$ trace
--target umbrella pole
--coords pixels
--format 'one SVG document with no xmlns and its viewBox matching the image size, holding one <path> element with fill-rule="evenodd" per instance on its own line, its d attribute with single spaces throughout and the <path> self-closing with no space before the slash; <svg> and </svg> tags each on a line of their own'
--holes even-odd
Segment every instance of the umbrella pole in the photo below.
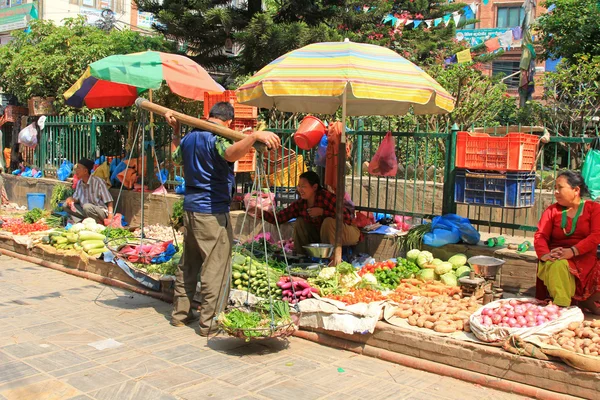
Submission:
<svg viewBox="0 0 600 400">
<path fill-rule="evenodd" d="M 342 98 L 342 129 L 338 152 L 337 178 L 336 201 L 336 225 L 335 238 L 334 261 L 335 265 L 341 264 L 342 258 L 342 246 L 343 220 L 343 212 L 345 189 L 346 154 L 346 107 L 347 89 L 345 87 Z"/>
</svg>

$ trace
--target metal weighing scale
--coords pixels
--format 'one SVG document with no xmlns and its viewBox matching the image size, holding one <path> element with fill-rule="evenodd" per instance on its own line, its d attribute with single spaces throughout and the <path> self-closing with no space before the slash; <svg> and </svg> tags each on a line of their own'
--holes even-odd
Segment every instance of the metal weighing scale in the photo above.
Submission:
<svg viewBox="0 0 600 400">
<path fill-rule="evenodd" d="M 325 267 L 329 264 L 331 255 L 334 248 L 331 244 L 313 243 L 303 247 L 307 253 L 307 257 L 296 257 L 297 262 L 291 262 L 288 256 L 288 261 L 290 261 L 290 266 L 293 270 L 292 275 L 303 277 L 312 277 L 318 275 L 321 269 Z"/>
<path fill-rule="evenodd" d="M 465 297 L 474 297 L 477 299 L 482 299 L 483 305 L 495 300 L 501 299 L 503 295 L 503 289 L 500 288 L 500 279 L 496 285 L 496 278 L 501 268 L 505 261 L 497 258 L 486 256 L 475 256 L 468 259 L 467 261 L 471 267 L 471 271 L 469 277 L 463 277 L 458 280 L 460 284 L 462 292 Z"/>
</svg>

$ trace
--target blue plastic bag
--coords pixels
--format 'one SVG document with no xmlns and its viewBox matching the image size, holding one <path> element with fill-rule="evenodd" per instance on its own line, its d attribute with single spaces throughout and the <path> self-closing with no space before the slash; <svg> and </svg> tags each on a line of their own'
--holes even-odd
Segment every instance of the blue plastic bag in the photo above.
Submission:
<svg viewBox="0 0 600 400">
<path fill-rule="evenodd" d="M 461 240 L 468 244 L 478 244 L 480 237 L 479 232 L 473 227 L 468 219 L 454 214 L 446 214 L 446 215 L 435 217 L 432 221 L 431 227 L 432 231 L 424 235 L 423 239 L 423 243 L 434 247 L 439 247 L 448 244 L 458 243 Z"/>
<path fill-rule="evenodd" d="M 178 194 L 185 194 L 185 182 L 184 178 L 179 176 L 175 176 L 175 181 L 177 182 L 181 182 L 181 184 L 175 187 L 175 193 Z"/>
<path fill-rule="evenodd" d="M 70 176 L 73 166 L 73 165 L 70 161 L 66 160 L 65 159 L 59 168 L 58 167 L 57 173 L 57 177 L 60 181 L 64 181 Z"/>
<path fill-rule="evenodd" d="M 37 178 L 42 178 L 43 176 L 43 175 L 42 171 L 37 171 L 37 173 L 32 177 Z"/>
<path fill-rule="evenodd" d="M 26 167 L 24 171 L 21 174 L 22 177 L 33 177 L 33 174 L 31 168 L 27 167 Z"/>
<path fill-rule="evenodd" d="M 15 175 L 20 175 L 21 173 L 21 169 L 17 169 L 11 172 L 13 173 L 10 174 Z"/>
<path fill-rule="evenodd" d="M 164 252 L 153 258 L 152 257 L 151 263 L 155 264 L 159 264 L 164 263 L 168 261 L 170 261 L 173 256 L 177 251 L 174 245 L 173 244 L 169 244 Z"/>
<path fill-rule="evenodd" d="M 164 185 L 168 178 L 168 170 L 164 169 L 163 169 L 156 173 L 157 178 L 159 179 L 160 183 Z"/>
<path fill-rule="evenodd" d="M 113 158 L 109 166 L 109 173 L 111 177 L 115 169 L 120 162 L 120 160 L 116 158 Z"/>
<path fill-rule="evenodd" d="M 124 171 L 127 167 L 127 163 L 125 159 L 119 163 L 111 174 L 110 179 L 112 185 L 115 186 L 119 186 L 121 185 L 121 181 L 119 180 L 117 176 L 120 172 Z"/>
<path fill-rule="evenodd" d="M 327 156 L 326 157 L 328 141 L 327 135 L 324 135 L 321 140 L 318 146 L 315 159 L 315 164 L 318 166 L 324 167 L 326 166 L 326 162 Z"/>
</svg>

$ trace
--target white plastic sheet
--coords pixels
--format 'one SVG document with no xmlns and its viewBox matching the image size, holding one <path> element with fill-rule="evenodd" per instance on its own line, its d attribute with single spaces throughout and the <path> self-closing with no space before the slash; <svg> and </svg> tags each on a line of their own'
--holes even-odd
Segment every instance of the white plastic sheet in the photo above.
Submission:
<svg viewBox="0 0 600 400">
<path fill-rule="evenodd" d="M 560 317 L 553 321 L 551 321 L 539 326 L 523 328 L 512 328 L 502 327 L 494 325 L 490 326 L 485 326 L 481 323 L 480 318 L 481 314 L 484 309 L 494 309 L 498 308 L 508 301 L 508 299 L 493 301 L 471 315 L 470 320 L 470 328 L 477 338 L 485 342 L 498 342 L 503 340 L 512 335 L 517 335 L 524 339 L 531 336 L 543 337 L 547 337 L 567 327 L 572 322 L 581 322 L 585 319 L 582 311 L 577 307 L 563 308 Z M 542 304 L 544 303 L 532 298 L 516 298 L 515 300 L 525 303 L 535 303 Z"/>
</svg>

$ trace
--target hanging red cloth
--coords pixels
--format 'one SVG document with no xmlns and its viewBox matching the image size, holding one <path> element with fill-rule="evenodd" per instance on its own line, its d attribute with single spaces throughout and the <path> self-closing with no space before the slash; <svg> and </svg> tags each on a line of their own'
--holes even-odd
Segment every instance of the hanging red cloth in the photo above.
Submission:
<svg viewBox="0 0 600 400">
<path fill-rule="evenodd" d="M 338 121 L 330 124 L 327 135 L 328 141 L 326 156 L 326 162 L 324 184 L 330 187 L 334 194 L 337 189 L 337 183 L 338 177 L 337 173 L 338 163 L 338 151 L 343 127 L 342 123 Z M 346 144 L 346 156 L 349 157 L 351 153 L 352 147 L 351 143 L 347 139 Z"/>
</svg>

